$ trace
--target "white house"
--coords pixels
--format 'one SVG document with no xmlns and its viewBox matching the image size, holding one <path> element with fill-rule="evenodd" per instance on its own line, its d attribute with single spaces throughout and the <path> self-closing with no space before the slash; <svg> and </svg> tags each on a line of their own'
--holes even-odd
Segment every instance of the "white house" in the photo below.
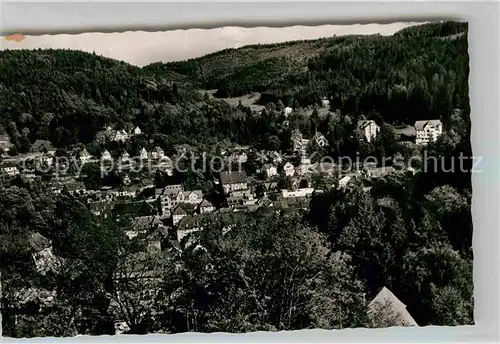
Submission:
<svg viewBox="0 0 500 344">
<path fill-rule="evenodd" d="M 148 151 L 144 148 L 142 148 L 140 152 L 140 158 L 141 160 L 145 160 L 148 159 Z"/>
<path fill-rule="evenodd" d="M 161 158 L 161 159 L 158 163 L 157 168 L 164 172 L 168 175 L 171 176 L 173 173 L 174 168 L 172 160 L 169 157 L 165 156 Z"/>
<path fill-rule="evenodd" d="M 51 156 L 44 155 L 44 156 L 39 157 L 38 160 L 42 165 L 45 165 L 51 167 L 54 161 L 54 158 Z"/>
<path fill-rule="evenodd" d="M 290 115 L 293 111 L 294 110 L 290 107 L 285 107 L 284 111 L 283 112 L 285 116 L 286 116 Z"/>
<path fill-rule="evenodd" d="M 105 150 L 102 155 L 101 158 L 101 160 L 112 160 L 111 154 L 110 154 L 108 150 Z"/>
<path fill-rule="evenodd" d="M 442 134 L 443 130 L 442 122 L 439 120 L 429 120 L 425 121 L 415 121 L 416 139 L 416 145 L 426 145 L 430 142 L 435 142 L 440 135 Z"/>
<path fill-rule="evenodd" d="M 368 142 L 375 140 L 380 130 L 380 128 L 374 120 L 368 120 L 361 122 L 360 127 L 362 131 L 364 136 Z"/>
<path fill-rule="evenodd" d="M 294 165 L 289 162 L 288 162 L 286 163 L 285 163 L 284 167 L 283 167 L 285 175 L 286 176 L 292 177 L 294 175 L 295 171 Z"/>
<path fill-rule="evenodd" d="M 263 168 L 265 174 L 267 178 L 272 178 L 272 177 L 277 175 L 278 174 L 276 166 L 272 164 L 265 164 Z"/>
</svg>

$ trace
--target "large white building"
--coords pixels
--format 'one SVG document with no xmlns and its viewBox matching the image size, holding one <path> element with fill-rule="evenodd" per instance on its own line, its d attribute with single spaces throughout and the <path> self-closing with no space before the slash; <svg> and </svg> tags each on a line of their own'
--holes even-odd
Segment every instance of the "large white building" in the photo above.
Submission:
<svg viewBox="0 0 500 344">
<path fill-rule="evenodd" d="M 417 145 L 426 145 L 430 142 L 435 142 L 440 135 L 442 134 L 443 130 L 442 122 L 439 120 L 427 120 L 425 121 L 416 121 L 415 123 L 416 137 L 416 141 L 415 141 Z"/>
<path fill-rule="evenodd" d="M 380 130 L 380 128 L 374 120 L 368 120 L 361 122 L 360 127 L 367 142 L 371 142 L 376 139 L 377 136 Z"/>
<path fill-rule="evenodd" d="M 288 162 L 284 165 L 283 169 L 285 174 L 285 176 L 292 177 L 295 173 L 295 167 L 289 162 Z"/>
</svg>

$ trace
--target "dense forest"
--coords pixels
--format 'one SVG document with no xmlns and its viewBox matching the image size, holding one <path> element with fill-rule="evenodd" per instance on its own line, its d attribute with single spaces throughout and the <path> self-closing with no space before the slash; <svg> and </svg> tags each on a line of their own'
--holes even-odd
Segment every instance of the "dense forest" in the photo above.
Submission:
<svg viewBox="0 0 500 344">
<path fill-rule="evenodd" d="M 473 324 L 471 175 L 469 159 L 463 171 L 451 171 L 425 160 L 417 173 L 395 173 L 370 182 L 370 190 L 362 179 L 346 190 L 330 190 L 312 197 L 309 209 L 293 214 L 259 211 L 233 218 L 231 229 L 218 217 L 207 218 L 203 230 L 194 235 L 197 245 L 186 241 L 161 252 L 148 252 L 141 238 L 129 241 L 124 232 L 132 227 L 131 218 L 93 216 L 83 200 L 65 193 L 52 194 L 44 183 L 30 183 L 20 177 L 0 186 L 0 268 L 2 287 L 1 310 L 4 336 L 23 337 L 115 334 L 114 321 L 124 320 L 132 333 L 203 331 L 208 332 L 236 332 L 317 328 L 338 329 L 371 325 L 366 316 L 366 304 L 386 285 L 401 299 L 420 326 Z M 14 146 L 9 155 L 31 151 L 39 140 L 49 141 L 62 152 L 83 145 L 93 154 L 100 154 L 104 148 L 117 150 L 159 146 L 169 153 L 180 143 L 206 150 L 232 144 L 249 145 L 268 150 L 289 150 L 291 130 L 299 128 L 307 138 L 317 131 L 324 133 L 331 146 L 319 149 L 323 155 L 402 156 L 406 158 L 423 152 L 411 142 L 399 142 L 394 128 L 422 119 L 441 119 L 445 129 L 440 138 L 426 147 L 425 152 L 450 164 L 460 156 L 470 157 L 470 113 L 468 95 L 467 23 L 447 22 L 410 27 L 390 36 L 345 36 L 226 50 L 188 61 L 154 64 L 141 68 L 92 54 L 69 50 L 0 51 L 0 134 L 8 133 Z M 34 268 L 30 238 L 35 231 L 50 240 L 54 254 L 63 260 L 57 272 L 41 274 Z M 259 102 L 266 107 L 260 114 L 243 105 L 232 106 L 199 90 L 217 89 L 216 98 L 260 92 Z M 107 124 L 117 129 L 139 126 L 144 133 L 123 144 L 103 139 L 102 130 Z M 381 126 L 379 138 L 370 145 L 359 139 L 358 120 L 372 118 Z M 41 301 L 29 295 L 33 289 L 56 292 L 50 307 L 41 307 Z M 321 116 L 317 109 L 324 96 L 331 101 L 328 113 Z M 296 110 L 286 120 L 281 110 L 288 105 Z"/>
</svg>

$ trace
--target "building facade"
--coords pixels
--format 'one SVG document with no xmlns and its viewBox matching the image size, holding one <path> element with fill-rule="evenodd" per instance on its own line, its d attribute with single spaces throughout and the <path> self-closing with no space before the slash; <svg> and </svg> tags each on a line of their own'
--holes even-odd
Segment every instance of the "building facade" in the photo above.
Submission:
<svg viewBox="0 0 500 344">
<path fill-rule="evenodd" d="M 440 135 L 442 134 L 443 130 L 442 122 L 439 120 L 429 120 L 427 121 L 419 121 L 415 122 L 415 126 L 416 136 L 415 143 L 418 145 L 426 145 L 430 142 L 435 142 Z"/>
</svg>

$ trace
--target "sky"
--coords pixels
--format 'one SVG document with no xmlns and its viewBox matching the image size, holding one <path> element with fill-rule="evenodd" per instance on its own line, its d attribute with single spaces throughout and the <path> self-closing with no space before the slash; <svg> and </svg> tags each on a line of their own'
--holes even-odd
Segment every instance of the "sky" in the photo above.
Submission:
<svg viewBox="0 0 500 344">
<path fill-rule="evenodd" d="M 198 57 L 227 48 L 237 48 L 245 45 L 261 43 L 275 43 L 293 40 L 312 39 L 353 34 L 372 34 L 391 35 L 406 27 L 418 24 L 413 22 L 397 22 L 389 24 L 363 24 L 341 25 L 303 26 L 293 26 L 281 28 L 267 27 L 246 28 L 242 27 L 224 27 L 212 29 L 197 29 L 162 31 L 156 32 L 133 31 L 114 33 L 93 33 L 26 36 L 20 34 L 3 37 L 0 42 L 0 50 L 9 49 L 35 49 L 39 48 L 72 49 L 85 51 L 124 61 L 137 66 L 142 66 L 155 62 L 166 62 L 183 60 Z"/>
</svg>

